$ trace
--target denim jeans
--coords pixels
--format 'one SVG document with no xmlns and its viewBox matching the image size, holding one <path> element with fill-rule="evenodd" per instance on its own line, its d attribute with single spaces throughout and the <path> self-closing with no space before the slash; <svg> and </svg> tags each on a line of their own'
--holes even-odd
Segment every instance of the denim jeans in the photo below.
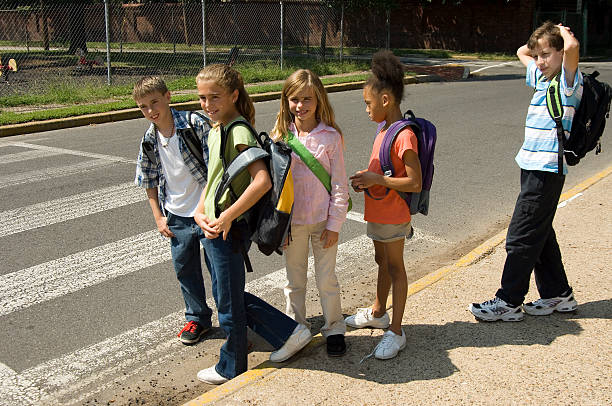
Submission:
<svg viewBox="0 0 612 406">
<path fill-rule="evenodd" d="M 522 304 L 529 288 L 531 272 L 534 271 L 536 284 L 541 297 L 546 298 L 556 297 L 570 289 L 562 261 L 561 254 L 553 226 L 553 221 L 565 178 L 556 173 L 540 171 L 521 170 L 521 189 L 507 233 L 506 244 L 507 255 L 502 276 L 501 287 L 495 295 L 514 306 Z"/>
<path fill-rule="evenodd" d="M 213 285 L 216 290 L 212 292 L 217 304 L 219 324 L 224 331 L 227 339 L 220 351 L 220 357 L 215 369 L 223 377 L 231 379 L 239 375 L 247 370 L 247 326 L 267 341 L 276 349 L 282 347 L 297 325 L 295 321 L 259 298 L 245 291 L 245 272 L 243 259 L 240 253 L 234 247 L 232 237 L 228 236 L 226 241 L 220 236 L 215 239 L 208 239 L 203 242 L 206 262 L 213 280 Z M 247 246 L 247 250 L 251 242 L 244 242 Z"/>
<path fill-rule="evenodd" d="M 176 274 L 185 303 L 185 317 L 187 321 L 196 321 L 204 327 L 211 327 L 211 321 L 212 311 L 206 302 L 205 290 L 202 272 L 200 252 L 200 242 L 206 239 L 201 229 L 191 217 L 183 217 L 168 213 L 167 218 L 168 227 L 176 235 L 171 240 L 171 251 L 173 263 Z"/>
</svg>

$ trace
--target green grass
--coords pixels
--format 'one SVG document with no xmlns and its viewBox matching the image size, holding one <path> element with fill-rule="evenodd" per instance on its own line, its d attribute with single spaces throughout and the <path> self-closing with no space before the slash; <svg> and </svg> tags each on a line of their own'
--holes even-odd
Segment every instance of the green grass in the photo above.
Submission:
<svg viewBox="0 0 612 406">
<path fill-rule="evenodd" d="M 130 96 L 122 96 L 117 101 L 95 104 L 88 104 L 76 105 L 52 109 L 47 109 L 31 112 L 22 113 L 6 112 L 1 112 L 0 117 L 0 125 L 5 125 L 70 117 L 88 114 L 100 113 L 137 107 Z M 351 82 L 365 80 L 367 74 L 357 74 L 339 77 L 329 78 L 322 78 L 323 84 L 331 84 Z M 255 94 L 278 91 L 282 90 L 282 84 L 251 85 L 247 89 L 250 94 Z M 176 103 L 199 100 L 197 96 L 194 92 L 193 94 L 178 94 L 172 96 L 172 102 Z"/>
</svg>

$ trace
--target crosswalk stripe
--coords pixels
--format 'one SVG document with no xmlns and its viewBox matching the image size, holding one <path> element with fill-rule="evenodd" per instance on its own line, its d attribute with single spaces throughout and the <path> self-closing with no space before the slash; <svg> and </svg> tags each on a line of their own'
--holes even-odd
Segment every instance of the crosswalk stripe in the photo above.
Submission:
<svg viewBox="0 0 612 406">
<path fill-rule="evenodd" d="M 143 233 L 38 265 L 0 276 L 0 316 L 2 316 L 57 297 L 78 291 L 85 288 L 171 259 L 171 255 L 168 242 L 161 239 L 156 230 Z"/>
<path fill-rule="evenodd" d="M 0 363 L 0 406 L 9 406 L 33 404 L 41 398 L 42 394 L 41 390 L 29 380 L 22 375 L 18 374 L 6 365 Z"/>
<path fill-rule="evenodd" d="M 89 192 L 83 193 L 6 211 L 0 213 L 0 237 L 51 225 L 57 223 L 74 219 L 124 206 L 146 200 L 145 191 L 131 183 L 125 183 Z"/>
<path fill-rule="evenodd" d="M 11 142 L 5 145 L 17 146 L 41 151 L 45 151 L 60 154 L 66 154 L 86 157 L 124 163 L 131 163 L 135 164 L 137 162 L 133 159 L 129 159 L 121 157 L 103 154 L 94 153 L 83 151 L 73 150 L 64 148 L 52 147 L 43 145 L 21 142 Z"/>
<path fill-rule="evenodd" d="M 0 188 L 41 181 L 70 175 L 85 172 L 106 166 L 119 164 L 117 162 L 104 159 L 96 159 L 96 160 L 81 162 L 76 164 L 44 169 L 12 174 L 4 176 L 0 176 Z"/>
<path fill-rule="evenodd" d="M 10 164 L 23 161 L 29 160 L 49 157 L 58 155 L 62 154 L 60 152 L 56 152 L 37 150 L 30 150 L 11 154 L 7 154 L 0 156 L 0 165 L 5 164 Z"/>
</svg>

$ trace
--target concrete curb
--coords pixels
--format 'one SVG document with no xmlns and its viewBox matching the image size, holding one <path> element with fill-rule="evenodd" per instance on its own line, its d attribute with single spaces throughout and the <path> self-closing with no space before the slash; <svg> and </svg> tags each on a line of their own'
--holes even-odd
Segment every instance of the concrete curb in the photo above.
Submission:
<svg viewBox="0 0 612 406">
<path fill-rule="evenodd" d="M 5 137 L 75 127 L 134 119 L 142 118 L 142 114 L 138 108 L 132 108 L 130 109 L 120 110 L 103 113 L 98 113 L 72 117 L 42 121 L 0 126 L 0 138 Z M 329 93 L 361 89 L 366 81 L 358 81 L 338 84 L 327 85 L 325 87 Z M 405 78 L 404 83 L 410 84 L 441 81 L 440 77 L 436 75 L 418 75 Z M 280 99 L 280 91 L 251 95 L 253 102 L 259 102 Z M 178 110 L 201 110 L 199 101 L 188 101 L 190 102 L 174 103 L 170 104 Z"/>
<path fill-rule="evenodd" d="M 459 259 L 452 265 L 441 268 L 423 277 L 409 285 L 407 297 L 409 297 L 441 280 L 454 272 L 467 267 L 481 260 L 493 252 L 495 248 L 504 242 L 508 229 L 504 229 Z M 184 404 L 183 406 L 197 406 L 208 405 L 224 398 L 282 368 L 289 365 L 292 361 L 282 364 L 277 364 L 266 360 L 252 369 Z M 606 177 L 612 174 L 612 165 L 602 171 L 578 184 L 560 196 L 559 205 L 570 200 L 580 193 Z M 324 345 L 325 339 L 318 333 L 303 351 Z"/>
</svg>

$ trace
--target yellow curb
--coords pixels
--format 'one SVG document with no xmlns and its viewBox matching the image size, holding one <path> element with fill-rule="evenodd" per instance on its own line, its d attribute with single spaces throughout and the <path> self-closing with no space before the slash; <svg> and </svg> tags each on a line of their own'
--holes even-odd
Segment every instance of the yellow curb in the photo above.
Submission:
<svg viewBox="0 0 612 406">
<path fill-rule="evenodd" d="M 197 406 L 206 405 L 219 400 L 236 391 L 251 384 L 256 384 L 268 375 L 282 368 L 284 363 L 274 363 L 270 361 L 265 361 L 250 370 L 249 370 L 235 378 L 215 388 L 184 404 L 183 406 Z M 326 342 L 319 332 L 302 351 L 307 351 L 310 349 L 315 348 Z"/>
<path fill-rule="evenodd" d="M 470 266 L 489 254 L 500 244 L 505 240 L 507 229 L 504 229 L 459 259 L 452 265 L 441 268 L 434 272 L 423 277 L 409 285 L 407 296 L 411 296 L 458 270 Z M 197 406 L 206 405 L 218 400 L 248 385 L 256 383 L 269 374 L 282 368 L 282 364 L 276 364 L 266 361 L 261 364 L 220 386 L 184 404 L 183 406 Z M 559 202 L 565 201 L 580 193 L 612 173 L 612 165 L 604 170 L 580 183 L 561 195 Z M 318 333 L 304 349 L 317 347 L 326 341 Z"/>
<path fill-rule="evenodd" d="M 67 128 L 127 120 L 132 119 L 142 118 L 142 114 L 138 108 L 133 108 L 129 109 L 119 110 L 109 112 L 90 114 L 79 116 L 35 122 L 30 122 L 0 126 L 0 138 L 5 137 Z M 352 90 L 361 89 L 366 81 L 357 81 L 328 85 L 324 86 L 329 93 Z M 252 102 L 259 102 L 279 99 L 281 92 L 277 91 L 251 95 Z M 188 101 L 179 103 L 171 103 L 171 106 L 178 110 L 200 110 L 201 108 L 199 101 Z M 436 79 L 431 75 L 417 75 L 415 76 L 409 76 L 404 79 L 404 83 L 409 84 L 420 83 L 426 81 Z"/>
</svg>

